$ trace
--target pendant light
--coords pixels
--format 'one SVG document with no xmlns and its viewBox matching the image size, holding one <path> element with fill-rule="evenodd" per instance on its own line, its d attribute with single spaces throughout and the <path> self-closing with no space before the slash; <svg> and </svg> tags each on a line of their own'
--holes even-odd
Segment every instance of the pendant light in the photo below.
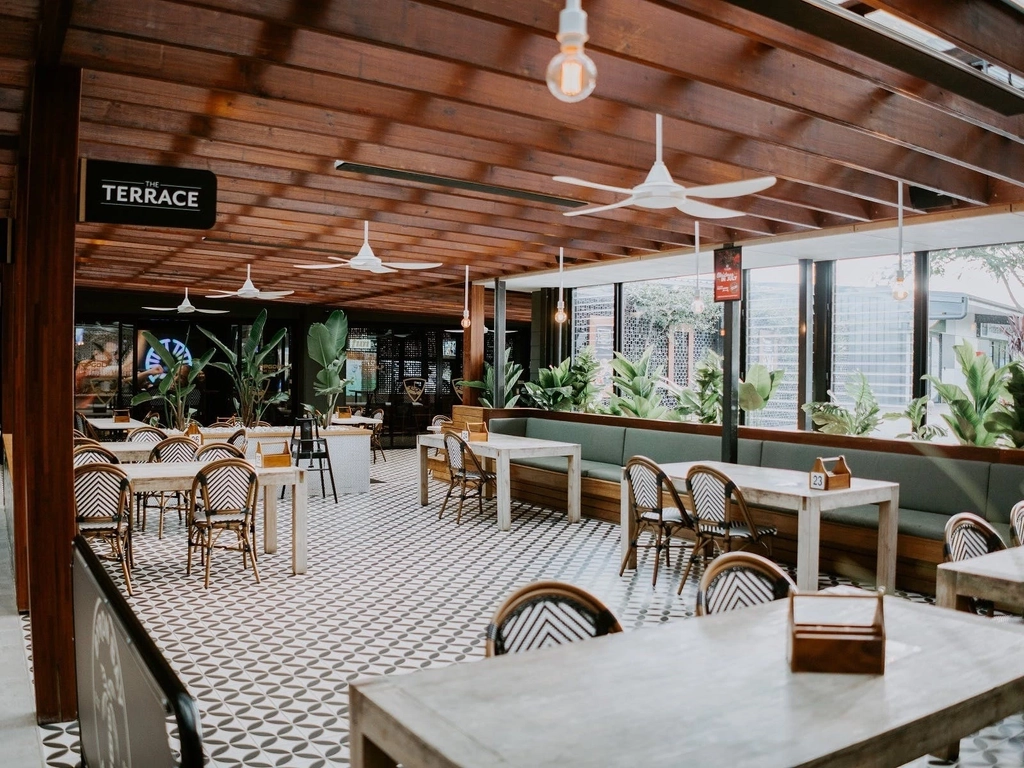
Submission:
<svg viewBox="0 0 1024 768">
<path fill-rule="evenodd" d="M 460 322 L 461 327 L 464 329 L 468 329 L 471 325 L 468 306 L 469 292 L 469 266 L 466 264 L 465 273 L 464 302 L 464 307 L 463 316 Z"/>
<path fill-rule="evenodd" d="M 563 281 L 564 248 L 560 247 L 559 254 L 559 288 L 558 297 L 554 319 L 556 323 L 561 324 L 565 323 L 568 318 L 565 308 Z"/>
<path fill-rule="evenodd" d="M 695 221 L 695 245 L 696 267 L 696 295 L 691 305 L 691 310 L 695 315 L 699 315 L 703 313 L 705 309 L 705 303 L 702 298 L 701 294 L 700 279 L 700 242 L 699 221 Z"/>
<path fill-rule="evenodd" d="M 898 185 L 898 267 L 895 279 L 892 288 L 892 296 L 895 301 L 903 301 L 908 297 L 909 293 L 908 289 L 905 284 L 905 277 L 903 255 L 903 185 L 901 180 Z"/>
<path fill-rule="evenodd" d="M 559 14 L 559 30 L 557 38 L 562 50 L 552 59 L 546 71 L 546 80 L 550 91 L 559 100 L 569 103 L 581 101 L 591 94 L 595 88 L 597 73 L 595 64 L 584 52 L 584 43 L 588 40 L 587 29 L 587 14 L 581 9 L 581 0 L 566 0 L 566 6 Z"/>
</svg>

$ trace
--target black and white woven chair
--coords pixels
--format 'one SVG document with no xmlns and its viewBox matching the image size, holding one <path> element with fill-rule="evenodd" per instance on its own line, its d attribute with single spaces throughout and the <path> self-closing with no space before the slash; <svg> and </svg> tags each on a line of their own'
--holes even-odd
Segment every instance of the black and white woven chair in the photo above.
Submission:
<svg viewBox="0 0 1024 768">
<path fill-rule="evenodd" d="M 193 550 L 200 550 L 201 562 L 205 562 L 204 587 L 209 588 L 212 554 L 220 535 L 226 531 L 234 532 L 238 545 L 226 548 L 241 552 L 243 569 L 251 563 L 256 584 L 260 582 L 255 547 L 250 535 L 258 496 L 258 479 L 254 467 L 243 459 L 227 458 L 206 464 L 197 474 L 192 486 L 188 516 L 188 552 L 186 573 L 191 574 Z"/>
<path fill-rule="evenodd" d="M 209 462 L 227 458 L 232 458 L 245 459 L 244 452 L 239 448 L 228 443 L 222 443 L 218 442 L 205 444 L 196 451 L 195 458 L 196 461 Z"/>
<path fill-rule="evenodd" d="M 708 549 L 716 546 L 723 552 L 761 548 L 770 556 L 772 538 L 778 533 L 774 526 L 759 526 L 755 524 L 749 509 L 742 494 L 733 481 L 723 471 L 704 465 L 693 465 L 687 474 L 686 487 L 691 500 L 693 515 L 700 538 L 694 550 L 703 550 L 706 559 Z"/>
<path fill-rule="evenodd" d="M 149 462 L 187 462 L 196 461 L 195 456 L 198 446 L 194 441 L 187 437 L 181 436 L 173 436 L 154 444 L 150 452 Z M 159 514 L 158 529 L 158 538 L 162 538 L 165 513 L 169 506 L 178 510 L 179 520 L 183 519 L 183 512 L 188 508 L 188 499 L 182 499 L 182 494 L 177 492 L 169 493 L 160 492 L 152 494 L 146 493 L 141 495 L 141 529 L 145 532 L 148 504 L 149 498 L 157 498 Z M 174 504 L 170 504 L 170 498 L 173 494 Z"/>
<path fill-rule="evenodd" d="M 721 555 L 705 570 L 699 586 L 696 605 L 696 616 L 726 612 L 739 608 L 758 605 L 785 598 L 796 585 L 786 572 L 770 560 L 757 554 L 745 552 L 734 552 Z"/>
<path fill-rule="evenodd" d="M 516 591 L 497 609 L 487 629 L 486 656 L 491 657 L 511 653 L 516 653 L 588 639 L 623 631 L 619 622 L 603 603 L 591 594 L 573 585 L 556 581 L 541 581 L 526 586 Z"/>
<path fill-rule="evenodd" d="M 1014 505 L 1010 513 L 1010 528 L 1011 546 L 1020 546 L 1024 540 L 1024 500 Z"/>
<path fill-rule="evenodd" d="M 117 456 L 94 441 L 93 443 L 77 444 L 73 451 L 73 467 L 79 467 L 88 464 L 119 464 Z"/>
<path fill-rule="evenodd" d="M 952 516 L 947 522 L 944 532 L 944 557 L 947 562 L 958 562 L 1006 549 L 1006 545 L 999 534 L 990 523 L 977 515 L 965 512 Z M 991 601 L 970 598 L 968 604 L 972 612 L 993 617 L 994 607 Z"/>
<path fill-rule="evenodd" d="M 449 487 L 437 518 L 441 518 L 454 491 L 458 488 L 459 500 L 456 523 L 460 523 L 465 500 L 475 495 L 478 500 L 480 513 L 483 514 L 483 489 L 487 483 L 496 481 L 495 475 L 487 471 L 471 447 L 458 435 L 453 432 L 444 432 L 445 458 L 449 475 Z"/>
<path fill-rule="evenodd" d="M 656 584 L 659 570 L 661 552 L 665 551 L 666 567 L 670 567 L 670 547 L 682 549 L 683 544 L 671 545 L 673 534 L 683 529 L 691 530 L 699 538 L 694 521 L 687 512 L 675 488 L 661 467 L 652 460 L 642 456 L 633 456 L 626 464 L 624 475 L 627 482 L 629 511 L 635 527 L 635 533 L 629 543 L 629 548 L 622 562 L 619 575 L 623 574 L 630 558 L 640 546 L 656 549 L 652 581 L 652 586 Z M 699 548 L 695 545 L 684 572 L 682 583 L 687 580 L 694 558 Z M 639 541 L 644 532 L 653 536 L 653 542 L 641 545 Z M 667 508 L 663 503 L 666 495 L 672 500 Z"/>
<path fill-rule="evenodd" d="M 156 444 L 168 438 L 167 433 L 158 428 L 150 426 L 143 426 L 130 431 L 126 438 L 126 442 L 141 443 L 149 443 Z"/>
<path fill-rule="evenodd" d="M 132 490 L 130 480 L 121 468 L 113 464 L 91 463 L 74 468 L 75 511 L 78 530 L 86 539 L 99 539 L 109 544 L 111 557 L 120 563 L 128 595 L 132 595 L 130 571 L 134 564 L 132 541 L 131 512 Z"/>
<path fill-rule="evenodd" d="M 73 445 L 76 449 L 82 446 L 89 446 L 102 447 L 99 441 L 89 438 L 76 435 L 73 439 Z"/>
<path fill-rule="evenodd" d="M 226 442 L 240 449 L 244 453 L 247 447 L 247 442 L 246 431 L 243 427 L 235 431 L 227 438 Z"/>
</svg>

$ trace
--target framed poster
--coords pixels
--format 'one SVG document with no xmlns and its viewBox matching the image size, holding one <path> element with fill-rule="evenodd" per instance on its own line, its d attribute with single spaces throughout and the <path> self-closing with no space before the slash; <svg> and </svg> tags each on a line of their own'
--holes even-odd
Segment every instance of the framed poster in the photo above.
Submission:
<svg viewBox="0 0 1024 768">
<path fill-rule="evenodd" d="M 714 298 L 715 302 L 738 301 L 742 299 L 742 266 L 741 247 L 726 247 L 714 250 Z"/>
</svg>

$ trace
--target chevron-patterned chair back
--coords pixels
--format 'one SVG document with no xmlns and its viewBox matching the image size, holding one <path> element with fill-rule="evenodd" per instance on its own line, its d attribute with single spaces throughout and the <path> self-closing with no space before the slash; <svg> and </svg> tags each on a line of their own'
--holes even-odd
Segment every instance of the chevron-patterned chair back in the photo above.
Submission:
<svg viewBox="0 0 1024 768">
<path fill-rule="evenodd" d="M 1011 541 L 1013 546 L 1020 546 L 1024 539 L 1024 500 L 1014 505 L 1010 514 L 1010 529 Z"/>
<path fill-rule="evenodd" d="M 785 598 L 795 584 L 786 572 L 770 560 L 757 554 L 745 552 L 734 552 L 721 555 L 706 570 L 701 580 L 697 596 L 696 615 L 713 614 L 761 604 Z"/>
<path fill-rule="evenodd" d="M 107 464 L 91 463 L 75 467 L 74 479 L 76 519 L 82 528 L 94 528 L 99 526 L 111 528 L 130 524 L 130 482 L 124 471 L 114 464 Z"/>
<path fill-rule="evenodd" d="M 452 423 L 452 419 L 447 416 L 442 414 L 438 414 L 433 417 L 431 421 L 431 426 L 441 426 Z"/>
<path fill-rule="evenodd" d="M 587 592 L 570 584 L 554 581 L 541 581 L 519 589 L 499 607 L 487 629 L 486 653 L 488 657 L 537 649 L 592 638 L 622 631 L 619 622 L 601 601 Z"/>
<path fill-rule="evenodd" d="M 150 462 L 186 462 L 195 461 L 195 456 L 198 446 L 190 438 L 182 436 L 174 436 L 156 443 L 152 448 L 149 459 Z"/>
<path fill-rule="evenodd" d="M 231 457 L 211 462 L 198 472 L 193 483 L 193 513 L 208 518 L 248 517 L 254 513 L 258 492 L 258 476 L 253 466 L 243 459 Z"/>
<path fill-rule="evenodd" d="M 445 453 L 449 471 L 452 475 L 464 471 L 466 467 L 464 451 L 471 451 L 467 444 L 456 434 L 449 432 L 444 434 Z"/>
<path fill-rule="evenodd" d="M 999 534 L 986 520 L 972 513 L 960 513 L 950 518 L 945 526 L 944 541 L 944 552 L 946 560 L 950 562 L 957 562 L 1001 550 L 1007 548 Z"/>
<path fill-rule="evenodd" d="M 113 453 L 98 444 L 85 444 L 76 447 L 73 452 L 73 467 L 79 467 L 88 464 L 118 464 L 119 460 Z"/>
<path fill-rule="evenodd" d="M 163 430 L 150 426 L 143 426 L 130 431 L 126 438 L 127 442 L 140 443 L 151 443 L 156 444 L 168 438 L 168 436 Z"/>
<path fill-rule="evenodd" d="M 694 516 L 701 522 L 721 523 L 726 521 L 729 503 L 736 495 L 735 484 L 724 474 L 709 467 L 692 467 L 688 474 L 686 482 L 693 506 Z"/>
<path fill-rule="evenodd" d="M 244 451 L 247 444 L 246 430 L 243 427 L 235 431 L 227 438 L 226 442 L 239 448 Z"/>
<path fill-rule="evenodd" d="M 226 443 L 209 443 L 201 447 L 196 451 L 195 458 L 196 461 L 210 462 L 228 458 L 232 458 L 245 459 L 245 454 L 241 449 L 233 445 Z"/>
<path fill-rule="evenodd" d="M 94 439 L 90 438 L 75 436 L 73 440 L 74 449 L 83 446 L 97 446 L 101 447 L 99 441 Z"/>
<path fill-rule="evenodd" d="M 686 527 L 694 528 L 692 519 L 686 510 L 676 488 L 659 465 L 652 460 L 643 456 L 635 456 L 629 459 L 625 468 L 630 504 L 634 517 L 639 518 L 648 513 L 656 514 L 659 518 L 663 516 L 663 500 L 666 493 L 671 499 L 673 504 L 678 510 Z"/>
</svg>

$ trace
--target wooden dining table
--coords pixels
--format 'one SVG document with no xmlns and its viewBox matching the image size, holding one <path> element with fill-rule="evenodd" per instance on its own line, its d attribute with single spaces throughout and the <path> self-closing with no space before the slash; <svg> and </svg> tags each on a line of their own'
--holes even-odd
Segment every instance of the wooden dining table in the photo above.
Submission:
<svg viewBox="0 0 1024 768">
<path fill-rule="evenodd" d="M 290 486 L 292 490 L 292 575 L 305 574 L 307 567 L 307 504 L 306 469 L 294 466 L 285 467 L 255 468 L 263 494 L 264 518 L 263 534 L 264 552 L 273 553 L 278 550 L 277 533 L 278 513 L 277 492 L 283 486 Z M 205 462 L 120 463 L 132 484 L 132 492 L 178 492 L 191 490 L 196 474 L 205 466 Z"/>
<path fill-rule="evenodd" d="M 977 617 L 889 596 L 884 598 L 886 654 L 885 675 L 793 673 L 787 661 L 787 600 L 549 648 L 420 671 L 362 679 L 349 686 L 350 760 L 357 768 L 546 768 L 605 766 L 765 768 L 899 766 L 1024 709 L 1024 633 Z M 862 608 L 839 604 L 833 610 L 852 619 Z"/>
<path fill-rule="evenodd" d="M 987 600 L 1014 607 L 1019 610 L 1024 608 L 1024 547 L 1012 547 L 1007 549 L 956 562 L 940 563 L 937 569 L 936 604 L 948 608 L 966 609 L 968 598 Z"/>
<path fill-rule="evenodd" d="M 131 419 L 124 421 L 115 421 L 113 417 L 98 417 L 86 416 L 86 420 L 97 430 L 103 432 L 127 432 L 147 425 L 146 423 L 135 419 Z"/>
</svg>

